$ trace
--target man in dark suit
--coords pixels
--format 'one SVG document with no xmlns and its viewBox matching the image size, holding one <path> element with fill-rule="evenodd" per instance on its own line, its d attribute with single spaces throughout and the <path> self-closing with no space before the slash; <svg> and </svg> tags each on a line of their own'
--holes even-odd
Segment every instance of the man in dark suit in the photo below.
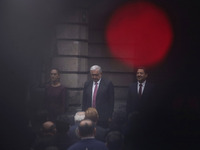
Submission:
<svg viewBox="0 0 200 150">
<path fill-rule="evenodd" d="M 104 78 L 102 78 L 102 70 L 100 66 L 96 65 L 95 65 L 90 68 L 90 73 L 92 80 L 85 82 L 84 86 L 83 93 L 82 110 L 85 111 L 87 108 L 92 107 L 96 108 L 99 114 L 99 118 L 98 125 L 99 125 L 105 128 L 108 128 L 109 124 L 110 120 L 111 122 L 112 115 L 114 108 L 114 87 L 111 81 L 107 80 Z"/>
<path fill-rule="evenodd" d="M 85 112 L 83 111 L 79 111 L 75 113 L 74 118 L 74 124 L 71 124 L 70 128 L 69 129 L 68 134 L 73 144 L 74 143 L 75 143 L 80 140 L 80 138 L 78 134 L 77 133 L 77 129 L 80 122 L 81 121 L 85 118 Z"/>
<path fill-rule="evenodd" d="M 95 125 L 96 131 L 95 137 L 96 139 L 101 141 L 104 142 L 105 142 L 106 134 L 108 133 L 109 129 L 102 128 L 102 127 L 97 125 L 99 117 L 98 113 L 96 109 L 92 107 L 89 107 L 85 112 L 85 119 L 89 119 L 93 121 Z"/>
<path fill-rule="evenodd" d="M 70 146 L 68 150 L 108 150 L 108 149 L 105 144 L 105 143 L 96 139 L 95 138 L 95 134 L 96 130 L 95 125 L 92 121 L 88 119 L 85 119 L 81 121 L 78 127 L 78 133 L 81 138 L 81 140 L 77 142 L 71 146 Z"/>
<path fill-rule="evenodd" d="M 126 108 L 127 116 L 130 116 L 130 114 L 135 113 L 143 114 L 147 114 L 153 111 L 153 106 L 155 105 L 154 89 L 155 88 L 154 84 L 147 81 L 148 74 L 146 69 L 142 67 L 137 69 L 136 78 L 137 78 L 137 82 L 133 83 L 129 86 L 127 103 Z"/>
<path fill-rule="evenodd" d="M 155 126 L 156 124 L 155 119 L 156 121 L 155 106 L 155 93 L 154 95 L 155 89 L 154 91 L 155 87 L 156 86 L 148 81 L 147 82 L 148 74 L 146 69 L 141 67 L 137 69 L 136 76 L 137 82 L 133 83 L 129 86 L 127 103 L 126 107 L 127 119 L 127 125 L 125 133 L 125 137 L 126 141 L 130 147 L 134 146 L 135 147 L 139 147 L 143 146 L 144 141 L 150 143 L 148 144 L 152 144 L 152 140 L 154 140 L 155 139 L 157 134 L 155 134 L 156 130 Z M 129 139 L 134 139 L 135 141 L 131 140 Z M 154 136 L 151 135 L 156 135 Z"/>
<path fill-rule="evenodd" d="M 41 134 L 38 135 L 33 143 L 33 146 L 32 144 L 31 149 L 36 150 L 43 150 L 48 147 L 53 146 L 57 146 L 57 141 L 56 136 L 57 130 L 54 122 L 50 121 L 47 121 L 43 123 L 42 126 L 41 130 Z"/>
</svg>

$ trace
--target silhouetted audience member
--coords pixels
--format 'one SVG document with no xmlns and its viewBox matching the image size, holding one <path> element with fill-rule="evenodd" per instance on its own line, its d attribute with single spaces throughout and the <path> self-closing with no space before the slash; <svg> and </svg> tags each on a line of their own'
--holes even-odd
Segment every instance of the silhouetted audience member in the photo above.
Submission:
<svg viewBox="0 0 200 150">
<path fill-rule="evenodd" d="M 112 116 L 112 120 L 110 124 L 110 128 L 109 126 L 110 131 L 118 131 L 122 133 L 123 134 L 124 134 L 126 129 L 127 123 L 126 112 L 121 110 L 117 110 L 119 111 L 114 111 L 113 115 Z"/>
<path fill-rule="evenodd" d="M 40 133 L 41 127 L 44 122 L 48 121 L 48 112 L 45 110 L 38 110 L 34 115 L 32 120 L 31 121 L 30 125 L 34 133 L 37 135 Z"/>
<path fill-rule="evenodd" d="M 68 134 L 69 128 L 69 120 L 67 116 L 65 115 L 61 115 L 63 116 L 59 116 L 56 121 L 56 127 L 57 131 L 56 136 L 56 143 L 58 150 L 66 150 L 71 144 L 72 146 L 72 142 L 71 139 Z"/>
<path fill-rule="evenodd" d="M 74 118 L 74 124 L 70 126 L 68 134 L 70 138 L 72 143 L 74 143 L 80 140 L 80 138 L 77 132 L 77 129 L 80 122 L 81 121 L 85 118 L 85 112 L 83 111 L 79 111 L 75 113 Z"/>
<path fill-rule="evenodd" d="M 68 150 L 108 150 L 108 149 L 105 144 L 105 143 L 96 139 L 95 138 L 95 134 L 96 130 L 95 125 L 92 121 L 88 119 L 85 119 L 81 121 L 78 127 L 78 133 L 81 138 L 81 140 L 77 142 L 70 147 L 69 148 Z"/>
<path fill-rule="evenodd" d="M 134 149 L 139 150 L 143 150 L 145 146 L 150 146 L 146 144 L 147 140 L 146 138 L 150 136 L 152 135 L 147 135 L 149 136 L 145 137 L 145 133 L 147 127 L 148 129 L 148 124 L 143 124 L 143 118 L 139 112 L 134 112 L 130 114 L 129 115 L 127 122 L 127 125 L 125 129 L 126 129 L 124 133 L 124 139 L 126 150 L 130 150 Z"/>
<path fill-rule="evenodd" d="M 109 129 L 106 129 L 102 127 L 97 124 L 98 123 L 99 115 L 96 109 L 97 108 L 89 107 L 85 112 L 85 119 L 89 119 L 93 121 L 95 125 L 96 131 L 95 138 L 98 140 L 105 142 L 105 138 L 107 133 Z"/>
<path fill-rule="evenodd" d="M 50 146 L 46 148 L 44 149 L 46 150 L 59 150 L 58 147 L 54 146 Z"/>
<path fill-rule="evenodd" d="M 43 150 L 48 147 L 51 146 L 56 146 L 56 136 L 55 138 L 56 132 L 56 127 L 54 123 L 50 121 L 47 121 L 42 124 L 41 133 L 36 139 L 31 149 L 36 150 Z"/>
<path fill-rule="evenodd" d="M 124 150 L 124 138 L 122 133 L 118 131 L 111 131 L 107 134 L 106 139 L 106 146 L 107 146 L 109 150 Z"/>
</svg>

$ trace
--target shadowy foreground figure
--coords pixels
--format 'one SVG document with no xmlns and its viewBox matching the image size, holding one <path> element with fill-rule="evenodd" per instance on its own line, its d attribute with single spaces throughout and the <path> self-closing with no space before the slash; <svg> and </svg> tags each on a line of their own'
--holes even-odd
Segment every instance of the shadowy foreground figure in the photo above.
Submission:
<svg viewBox="0 0 200 150">
<path fill-rule="evenodd" d="M 78 133 L 81 138 L 81 140 L 74 144 L 70 147 L 69 148 L 68 150 L 108 150 L 108 149 L 105 144 L 105 143 L 95 139 L 95 135 L 96 129 L 94 124 L 91 120 L 87 119 L 85 119 L 81 121 L 78 127 Z"/>
</svg>

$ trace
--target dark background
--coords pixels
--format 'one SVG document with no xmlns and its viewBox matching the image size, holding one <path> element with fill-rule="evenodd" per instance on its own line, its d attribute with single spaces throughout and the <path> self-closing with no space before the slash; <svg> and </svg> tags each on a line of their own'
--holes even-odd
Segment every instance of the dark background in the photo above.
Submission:
<svg viewBox="0 0 200 150">
<path fill-rule="evenodd" d="M 22 0 L 20 0 L 18 4 L 16 1 L 0 1 L 0 72 L 1 86 L 0 91 L 1 95 L 0 100 L 0 112 L 1 125 L 0 136 L 1 148 L 10 149 L 25 149 L 28 145 L 30 135 L 27 127 L 28 121 L 26 96 L 27 98 L 27 92 L 30 76 L 33 72 L 32 68 L 33 62 L 37 63 L 37 57 L 43 57 L 44 53 L 40 50 L 42 46 L 45 50 L 45 42 L 48 42 L 49 34 L 56 24 L 56 17 L 63 8 L 58 5 L 56 1 L 50 1 L 54 7 L 49 11 L 45 7 L 46 3 L 42 4 L 42 3 L 35 4 L 34 6 L 41 6 L 40 11 L 36 14 L 31 14 L 23 15 L 26 10 L 34 7 L 31 5 L 27 5 L 21 6 Z M 166 0 L 152 1 L 163 6 L 170 14 L 174 30 L 175 37 L 172 49 L 164 62 L 153 69 L 151 73 L 151 78 L 156 82 L 162 85 L 160 89 L 163 97 L 163 104 L 166 109 L 180 113 L 183 120 L 189 119 L 188 123 L 190 127 L 198 131 L 198 128 L 193 127 L 194 124 L 190 122 L 190 118 L 196 117 L 192 120 L 196 120 L 199 109 L 198 103 L 199 103 L 199 44 L 199 9 L 197 1 Z M 182 100 L 181 105 L 174 105 L 177 107 L 173 107 L 173 103 L 178 99 Z M 196 103 L 195 108 L 189 105 L 191 99 L 195 99 Z M 87 2 L 94 6 L 99 1 Z M 42 17 L 39 19 L 37 18 L 38 13 Z M 183 131 L 189 129 L 183 127 Z M 73 2 L 78 4 L 78 0 Z M 170 101 L 165 101 L 170 98 Z"/>
</svg>

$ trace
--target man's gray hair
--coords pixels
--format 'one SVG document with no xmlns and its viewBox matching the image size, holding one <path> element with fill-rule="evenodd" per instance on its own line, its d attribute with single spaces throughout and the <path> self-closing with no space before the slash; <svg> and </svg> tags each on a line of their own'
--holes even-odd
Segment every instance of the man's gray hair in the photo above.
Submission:
<svg viewBox="0 0 200 150">
<path fill-rule="evenodd" d="M 78 123 L 85 118 L 85 112 L 83 111 L 80 111 L 76 112 L 76 113 L 74 117 L 75 124 L 76 123 Z"/>
<path fill-rule="evenodd" d="M 91 65 L 90 71 L 95 70 L 99 70 L 100 73 L 102 73 L 102 71 L 101 67 L 97 65 L 93 65 L 92 67 Z"/>
</svg>

